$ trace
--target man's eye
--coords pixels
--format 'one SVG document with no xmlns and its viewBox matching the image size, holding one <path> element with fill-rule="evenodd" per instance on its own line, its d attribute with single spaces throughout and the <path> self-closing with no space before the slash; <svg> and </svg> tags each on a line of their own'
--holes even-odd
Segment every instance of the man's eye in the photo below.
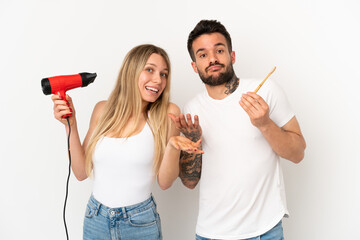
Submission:
<svg viewBox="0 0 360 240">
<path fill-rule="evenodd" d="M 225 51 L 223 50 L 217 50 L 218 53 L 223 53 Z"/>
<path fill-rule="evenodd" d="M 202 54 L 198 57 L 202 58 L 206 57 L 206 54 Z"/>
</svg>

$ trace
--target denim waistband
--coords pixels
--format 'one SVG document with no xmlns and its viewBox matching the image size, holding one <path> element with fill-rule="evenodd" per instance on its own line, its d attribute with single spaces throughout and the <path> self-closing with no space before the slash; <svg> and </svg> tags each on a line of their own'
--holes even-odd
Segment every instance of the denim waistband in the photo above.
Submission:
<svg viewBox="0 0 360 240">
<path fill-rule="evenodd" d="M 98 201 L 97 201 L 93 195 L 91 195 L 89 200 L 88 203 L 95 211 L 95 216 L 99 213 L 105 216 L 117 216 L 121 215 L 126 219 L 128 215 L 132 215 L 145 210 L 152 207 L 156 208 L 156 204 L 152 195 L 149 198 L 142 202 L 133 205 L 116 208 L 111 208 L 104 205 Z"/>
</svg>

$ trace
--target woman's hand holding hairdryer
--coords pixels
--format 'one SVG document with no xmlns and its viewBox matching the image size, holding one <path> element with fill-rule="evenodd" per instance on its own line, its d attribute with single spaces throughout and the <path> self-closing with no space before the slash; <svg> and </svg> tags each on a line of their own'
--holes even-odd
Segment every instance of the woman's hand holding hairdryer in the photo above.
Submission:
<svg viewBox="0 0 360 240">
<path fill-rule="evenodd" d="M 70 114 L 72 115 L 67 118 L 69 118 L 69 122 L 71 126 L 76 122 L 75 115 L 75 109 L 72 100 L 70 96 L 66 94 L 66 98 L 67 102 L 58 95 L 57 94 L 53 94 L 51 97 L 51 98 L 54 103 L 54 117 L 62 123 L 67 126 L 67 122 L 66 118 L 63 118 L 64 115 L 68 115 Z M 68 105 L 67 103 L 68 101 Z"/>
</svg>

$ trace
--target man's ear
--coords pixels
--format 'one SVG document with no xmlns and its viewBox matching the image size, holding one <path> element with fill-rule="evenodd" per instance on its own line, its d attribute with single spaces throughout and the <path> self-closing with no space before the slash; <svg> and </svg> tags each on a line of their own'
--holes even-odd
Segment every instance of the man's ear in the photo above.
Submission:
<svg viewBox="0 0 360 240">
<path fill-rule="evenodd" d="M 232 51 L 231 54 L 231 58 L 232 64 L 234 64 L 236 59 L 235 58 L 235 51 Z"/>
<path fill-rule="evenodd" d="M 192 67 L 196 74 L 197 72 L 198 74 L 198 70 L 197 67 L 196 62 L 191 62 Z"/>
</svg>

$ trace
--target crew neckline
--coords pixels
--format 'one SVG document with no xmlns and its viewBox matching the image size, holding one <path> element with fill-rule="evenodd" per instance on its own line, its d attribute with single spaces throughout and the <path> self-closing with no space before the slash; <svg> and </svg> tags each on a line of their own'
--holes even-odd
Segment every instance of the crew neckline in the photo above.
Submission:
<svg viewBox="0 0 360 240">
<path fill-rule="evenodd" d="M 238 92 L 240 92 L 242 87 L 242 82 L 240 78 L 239 79 L 239 84 L 237 88 L 234 92 L 222 99 L 215 99 L 211 97 L 206 88 L 204 94 L 206 98 L 207 99 L 212 102 L 217 103 L 225 103 L 231 101 L 231 99 L 232 99 L 238 95 Z"/>
</svg>

